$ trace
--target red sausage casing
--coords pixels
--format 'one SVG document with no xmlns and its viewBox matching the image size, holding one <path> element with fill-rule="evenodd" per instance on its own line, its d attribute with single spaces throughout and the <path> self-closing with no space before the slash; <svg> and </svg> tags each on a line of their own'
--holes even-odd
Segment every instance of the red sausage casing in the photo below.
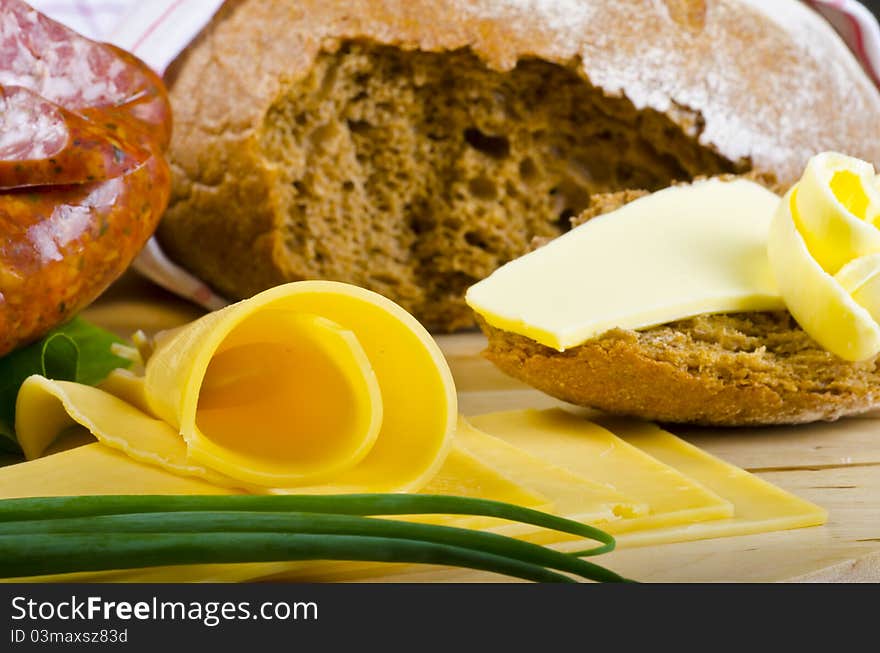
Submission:
<svg viewBox="0 0 880 653">
<path fill-rule="evenodd" d="M 170 137 L 170 109 L 162 81 L 139 60 L 120 49 L 91 41 L 38 13 L 21 0 L 0 0 L 0 356 L 37 338 L 90 303 L 125 270 L 153 232 L 167 203 L 170 185 L 169 169 L 162 155 Z"/>
</svg>

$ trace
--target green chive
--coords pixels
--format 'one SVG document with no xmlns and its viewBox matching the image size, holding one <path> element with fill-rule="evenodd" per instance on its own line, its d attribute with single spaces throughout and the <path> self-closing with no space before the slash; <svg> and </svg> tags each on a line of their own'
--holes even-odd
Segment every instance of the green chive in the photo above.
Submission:
<svg viewBox="0 0 880 653">
<path fill-rule="evenodd" d="M 417 563 L 457 566 L 492 572 L 537 582 L 574 582 L 569 576 L 545 569 L 541 566 L 462 547 L 383 537 L 273 533 L 189 533 L 159 534 L 98 533 L 94 534 L 60 534 L 21 536 L 0 535 L 0 577 L 16 577 L 158 566 L 213 563 L 270 562 L 309 560 L 346 560 Z"/>
<path fill-rule="evenodd" d="M 0 500 L 0 522 L 27 519 L 49 519 L 127 513 L 198 511 L 315 512 L 356 515 L 446 514 L 488 516 L 533 525 L 598 541 L 603 545 L 577 554 L 581 557 L 603 554 L 614 550 L 615 543 L 612 536 L 592 526 L 538 511 L 497 501 L 444 495 L 396 494 L 347 494 L 343 495 L 289 495 L 267 496 L 243 495 L 219 496 L 124 495 L 33 498 Z"/>
<path fill-rule="evenodd" d="M 0 536 L 16 535 L 21 537 L 35 535 L 64 534 L 203 533 L 277 533 L 364 536 L 414 540 L 473 549 L 578 575 L 586 579 L 604 582 L 623 582 L 623 578 L 613 572 L 572 555 L 534 544 L 488 532 L 438 525 L 414 523 L 383 518 L 315 513 L 243 513 L 239 511 L 219 512 L 193 512 L 116 514 L 66 519 L 38 520 L 0 523 Z"/>
<path fill-rule="evenodd" d="M 183 564 L 309 560 L 363 560 L 385 562 L 415 562 L 466 567 L 541 582 L 571 582 L 570 574 L 601 582 L 625 582 L 618 574 L 580 558 L 613 550 L 614 538 L 599 529 L 538 511 L 496 501 L 442 495 L 352 494 L 348 495 L 208 496 L 90 496 L 35 498 L 0 500 L 0 577 L 12 577 Z M 494 517 L 550 529 L 598 541 L 602 545 L 574 555 L 490 532 L 376 517 L 421 514 L 472 515 Z"/>
</svg>

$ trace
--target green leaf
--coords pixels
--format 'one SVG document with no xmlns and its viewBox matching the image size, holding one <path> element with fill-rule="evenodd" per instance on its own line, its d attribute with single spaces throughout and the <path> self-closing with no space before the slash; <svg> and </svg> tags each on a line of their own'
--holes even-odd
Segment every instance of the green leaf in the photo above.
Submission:
<svg viewBox="0 0 880 653">
<path fill-rule="evenodd" d="M 54 333 L 43 340 L 42 355 L 41 361 L 43 369 L 42 374 L 48 378 L 60 380 L 75 380 L 77 376 L 77 371 L 79 356 L 79 348 L 73 339 L 63 333 Z"/>
<path fill-rule="evenodd" d="M 129 367 L 131 362 L 112 353 L 111 347 L 114 343 L 129 344 L 110 332 L 100 328 L 80 318 L 76 318 L 51 334 L 59 333 L 68 337 L 75 343 L 79 351 L 78 364 L 76 370 L 76 381 L 88 385 L 96 385 L 105 379 L 110 372 L 121 367 Z"/>
<path fill-rule="evenodd" d="M 90 385 L 99 384 L 113 369 L 129 366 L 131 362 L 112 353 L 111 344 L 124 342 L 114 335 L 80 318 L 75 318 L 70 322 L 51 331 L 41 340 L 0 358 L 0 451 L 18 452 L 19 448 L 14 432 L 15 404 L 19 388 L 28 376 L 38 374 L 57 380 L 75 381 Z"/>
</svg>

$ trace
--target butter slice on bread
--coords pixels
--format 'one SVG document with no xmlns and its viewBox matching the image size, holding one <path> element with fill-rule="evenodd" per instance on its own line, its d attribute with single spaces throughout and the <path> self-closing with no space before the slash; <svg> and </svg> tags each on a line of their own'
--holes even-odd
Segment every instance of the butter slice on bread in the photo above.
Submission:
<svg viewBox="0 0 880 653">
<path fill-rule="evenodd" d="M 798 326 L 788 311 L 703 315 L 640 330 L 615 329 L 562 353 L 528 338 L 493 327 L 477 316 L 490 344 L 483 355 L 506 373 L 546 393 L 570 403 L 657 421 L 729 426 L 803 423 L 861 413 L 880 405 L 880 371 L 877 358 L 852 364 L 823 349 Z M 593 208 L 572 220 L 575 225 L 617 208 L 643 195 L 637 191 L 597 196 Z"/>
</svg>

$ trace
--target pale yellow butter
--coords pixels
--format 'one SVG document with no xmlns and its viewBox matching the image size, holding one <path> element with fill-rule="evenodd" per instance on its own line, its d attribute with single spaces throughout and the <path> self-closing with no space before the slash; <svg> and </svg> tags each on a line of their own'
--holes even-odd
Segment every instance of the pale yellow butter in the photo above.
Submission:
<svg viewBox="0 0 880 653">
<path fill-rule="evenodd" d="M 873 166 L 866 162 L 834 152 L 825 152 L 811 158 L 801 179 L 780 202 L 770 229 L 768 247 L 769 258 L 781 293 L 791 313 L 804 331 L 825 349 L 848 361 L 867 360 L 880 354 L 880 238 L 880 195 Z"/>
<path fill-rule="evenodd" d="M 509 263 L 469 289 L 466 302 L 492 326 L 525 336 L 561 351 L 580 344 L 615 327 L 637 329 L 705 313 L 777 310 L 785 308 L 776 286 L 767 255 L 768 230 L 780 197 L 757 184 L 746 180 L 723 181 L 712 179 L 685 186 L 671 187 L 636 200 L 615 211 L 593 219 L 539 249 Z"/>
</svg>

